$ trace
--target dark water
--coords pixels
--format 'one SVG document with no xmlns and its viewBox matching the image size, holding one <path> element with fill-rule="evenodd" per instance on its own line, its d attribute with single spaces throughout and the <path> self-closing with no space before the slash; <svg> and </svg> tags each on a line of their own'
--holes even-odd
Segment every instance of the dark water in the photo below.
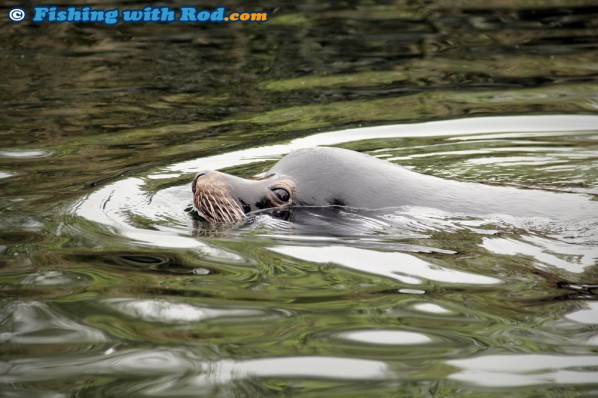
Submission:
<svg viewBox="0 0 598 398">
<path fill-rule="evenodd" d="M 118 25 L 9 23 L 5 14 L 16 2 L 4 3 L 1 14 L 0 152 L 0 395 L 9 397 L 56 396 L 477 396 L 598 396 L 598 213 L 574 218 L 567 203 L 555 219 L 499 215 L 483 218 L 420 208 L 390 213 L 298 210 L 290 222 L 261 214 L 239 228 L 210 227 L 192 215 L 189 181 L 197 169 L 216 168 L 247 177 L 262 171 L 290 150 L 322 144 L 351 148 L 445 179 L 562 192 L 570 200 L 595 198 L 598 192 L 598 8 L 590 1 L 510 1 L 484 2 L 388 2 L 226 3 L 228 9 L 271 11 L 271 20 L 262 24 L 122 24 Z M 141 7 L 144 3 L 94 3 L 98 7 Z"/>
</svg>

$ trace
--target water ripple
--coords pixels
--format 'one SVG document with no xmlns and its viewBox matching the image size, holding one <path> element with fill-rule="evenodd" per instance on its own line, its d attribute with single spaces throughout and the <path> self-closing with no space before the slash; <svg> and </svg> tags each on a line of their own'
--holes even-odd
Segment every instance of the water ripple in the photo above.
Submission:
<svg viewBox="0 0 598 398">
<path fill-rule="evenodd" d="M 149 300 L 105 299 L 103 303 L 129 316 L 150 322 L 173 323 L 181 324 L 194 323 L 209 319 L 222 318 L 253 318 L 258 317 L 264 321 L 268 315 L 266 311 L 259 309 L 237 309 L 225 308 L 221 309 L 211 308 L 203 308 L 182 303 L 171 302 L 163 299 Z"/>
<path fill-rule="evenodd" d="M 398 252 L 382 252 L 343 246 L 327 246 L 317 247 L 295 246 L 275 246 L 268 249 L 274 252 L 297 258 L 305 261 L 337 264 L 349 268 L 394 279 L 406 284 L 413 285 L 422 284 L 422 278 L 432 281 L 438 281 L 459 284 L 472 284 L 491 285 L 503 283 L 500 279 L 461 271 L 447 269 L 420 259 L 412 255 Z"/>
<path fill-rule="evenodd" d="M 39 302 L 13 302 L 4 307 L 0 313 L 0 342 L 25 345 L 38 344 L 50 345 L 57 344 L 105 343 L 110 339 L 99 329 L 83 325 L 78 322 L 67 317 L 52 309 L 49 305 Z"/>
</svg>

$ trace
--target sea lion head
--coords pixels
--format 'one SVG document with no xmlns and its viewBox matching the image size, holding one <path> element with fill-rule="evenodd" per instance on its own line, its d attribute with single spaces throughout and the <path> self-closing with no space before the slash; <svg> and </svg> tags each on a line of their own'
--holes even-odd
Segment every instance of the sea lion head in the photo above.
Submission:
<svg viewBox="0 0 598 398">
<path fill-rule="evenodd" d="M 193 202 L 196 210 L 200 216 L 212 223 L 237 223 L 243 221 L 247 214 L 258 210 L 271 208 L 282 209 L 292 205 L 295 189 L 295 185 L 292 179 L 274 174 L 268 175 L 256 180 L 245 179 L 217 171 L 203 171 L 197 173 L 192 182 Z"/>
</svg>

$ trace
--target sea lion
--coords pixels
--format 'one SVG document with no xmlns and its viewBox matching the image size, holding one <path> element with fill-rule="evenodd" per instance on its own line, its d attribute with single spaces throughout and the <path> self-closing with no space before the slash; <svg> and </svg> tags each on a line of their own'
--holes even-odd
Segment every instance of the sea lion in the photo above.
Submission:
<svg viewBox="0 0 598 398">
<path fill-rule="evenodd" d="M 490 186 L 477 183 L 459 182 L 417 173 L 401 166 L 361 153 L 344 149 L 328 147 L 316 147 L 294 151 L 285 156 L 269 170 L 250 180 L 215 171 L 198 172 L 192 182 L 193 200 L 194 206 L 200 216 L 213 223 L 234 223 L 244 220 L 247 214 L 263 209 L 282 209 L 300 206 L 313 206 L 318 207 L 337 206 L 372 210 L 410 206 L 433 208 L 455 213 L 479 215 L 496 214 L 530 217 L 538 216 L 552 218 L 584 218 L 598 213 L 598 204 L 585 195 L 569 193 L 560 193 L 500 186 Z"/>
</svg>

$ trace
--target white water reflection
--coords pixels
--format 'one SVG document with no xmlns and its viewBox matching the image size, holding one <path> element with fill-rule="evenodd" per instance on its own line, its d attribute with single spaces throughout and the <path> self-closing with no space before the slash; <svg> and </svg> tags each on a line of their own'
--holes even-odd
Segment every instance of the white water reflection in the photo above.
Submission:
<svg viewBox="0 0 598 398">
<path fill-rule="evenodd" d="M 24 149 L 20 150 L 15 148 L 8 150 L 0 150 L 0 158 L 4 158 L 27 159 L 33 159 L 46 157 L 50 156 L 54 153 L 50 151 L 28 149 Z"/>
<path fill-rule="evenodd" d="M 435 281 L 464 284 L 480 284 L 487 285 L 503 283 L 498 279 L 481 275 L 444 268 L 427 262 L 412 255 L 399 252 L 382 252 L 338 245 L 334 246 L 309 247 L 303 246 L 275 246 L 268 249 L 274 252 L 297 258 L 306 261 L 320 263 L 331 263 L 340 265 L 351 269 L 391 278 L 407 284 L 423 284 L 422 278 Z"/>
<path fill-rule="evenodd" d="M 42 344 L 46 345 L 61 344 L 103 343 L 110 340 L 102 330 L 84 325 L 77 321 L 69 318 L 42 302 L 33 301 L 31 302 L 14 302 L 0 309 L 0 343 L 7 343 L 28 346 L 34 344 Z"/>
<path fill-rule="evenodd" d="M 178 348 L 112 350 L 95 354 L 17 359 L 0 362 L 0 383 L 41 382 L 64 378 L 77 379 L 91 375 L 123 378 L 140 377 L 147 379 L 143 384 L 144 395 L 166 396 L 195 394 L 229 386 L 232 381 L 280 378 L 359 381 L 402 380 L 423 376 L 416 370 L 422 367 L 420 362 L 399 361 L 394 365 L 383 361 L 335 356 L 291 356 L 241 360 L 223 359 L 212 361 L 193 350 Z M 593 384 L 598 378 L 598 356 L 575 355 L 516 354 L 512 355 L 492 355 L 446 361 L 448 378 L 458 382 L 487 387 L 514 387 L 549 384 Z M 408 336 L 409 344 L 419 344 L 427 342 L 420 337 Z M 372 343 L 373 335 L 367 337 L 367 342 Z M 411 371 L 398 371 L 406 367 Z M 388 337 L 396 339 L 397 334 Z M 383 339 L 382 344 L 390 343 Z"/>
<path fill-rule="evenodd" d="M 412 345 L 423 344 L 431 342 L 431 338 L 421 333 L 397 330 L 358 330 L 349 332 L 339 333 L 336 334 L 337 337 L 351 341 L 362 343 L 384 345 Z"/>
<path fill-rule="evenodd" d="M 107 299 L 102 302 L 112 308 L 128 316 L 151 322 L 178 323 L 187 323 L 203 321 L 209 319 L 229 317 L 233 318 L 261 317 L 263 320 L 268 314 L 264 311 L 259 309 L 229 308 L 222 309 L 197 307 L 189 304 L 172 302 L 167 300 L 159 299 L 154 300 L 146 299 Z"/>
<path fill-rule="evenodd" d="M 462 370 L 449 376 L 450 379 L 488 387 L 513 387 L 545 384 L 549 383 L 568 384 L 594 384 L 598 379 L 598 373 L 595 369 L 598 364 L 598 356 L 569 356 L 528 354 L 520 355 L 494 355 L 465 359 L 448 360 L 447 363 Z"/>
<path fill-rule="evenodd" d="M 453 312 L 439 305 L 431 303 L 418 303 L 412 306 L 419 311 L 426 312 L 434 314 L 452 314 Z"/>
<path fill-rule="evenodd" d="M 593 325 L 598 325 L 598 302 L 589 302 L 584 305 L 585 308 L 575 311 L 565 315 L 565 319 L 566 318 L 579 323 Z"/>
<path fill-rule="evenodd" d="M 378 380 L 392 378 L 392 373 L 385 362 L 372 360 L 329 356 L 307 356 L 238 360 L 226 360 L 211 361 L 187 350 L 175 349 L 127 350 L 117 351 L 109 350 L 104 354 L 53 358 L 19 359 L 0 363 L 0 382 L 5 383 L 52 380 L 56 378 L 78 378 L 88 375 L 113 375 L 121 377 L 140 376 L 151 378 L 163 376 L 171 376 L 170 383 L 161 382 L 152 389 L 155 392 L 168 392 L 175 395 L 185 390 L 211 386 L 218 384 L 224 385 L 233 380 L 259 377 L 261 378 L 302 377 L 321 379 L 356 380 Z"/>
<path fill-rule="evenodd" d="M 582 273 L 586 268 L 594 265 L 598 258 L 598 248 L 592 246 L 568 244 L 535 236 L 526 236 L 519 240 L 512 238 L 493 238 L 483 237 L 481 246 L 492 253 L 507 255 L 527 255 L 534 259 L 536 264 L 545 266 L 548 265 L 563 269 L 570 272 L 578 273 Z"/>
</svg>

